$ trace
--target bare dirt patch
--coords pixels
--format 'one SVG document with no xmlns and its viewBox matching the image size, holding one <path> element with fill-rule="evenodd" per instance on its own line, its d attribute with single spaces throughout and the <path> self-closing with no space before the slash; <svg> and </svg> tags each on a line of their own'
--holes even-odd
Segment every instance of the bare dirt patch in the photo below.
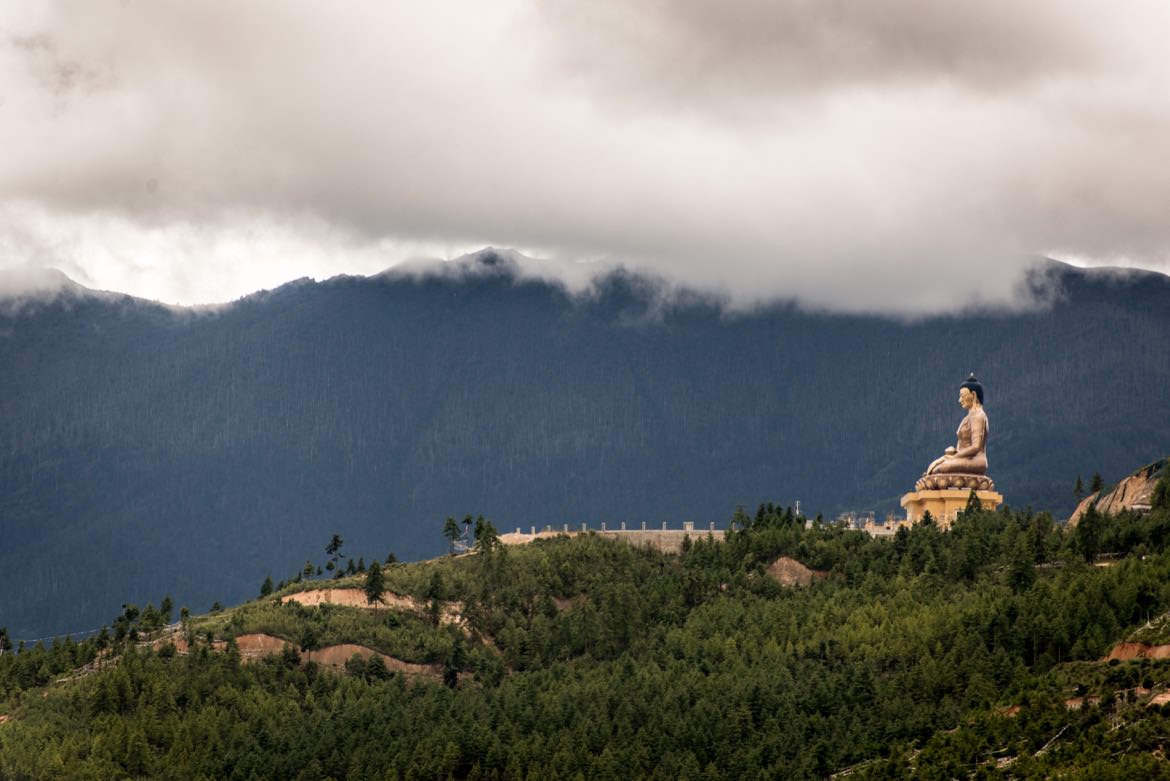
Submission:
<svg viewBox="0 0 1170 781">
<path fill-rule="evenodd" d="M 1155 695 L 1148 701 L 1147 706 L 1159 706 L 1170 703 L 1170 692 L 1164 692 Z"/>
<path fill-rule="evenodd" d="M 286 646 L 296 648 L 296 644 L 271 635 L 256 633 L 237 636 L 235 641 L 243 662 L 250 662 L 282 652 Z M 340 669 L 356 654 L 367 660 L 378 652 L 365 646 L 354 644 L 341 644 L 310 651 L 302 655 L 303 661 Z M 443 671 L 438 665 L 429 665 L 410 663 L 391 656 L 381 655 L 388 669 L 408 676 L 440 679 Z M 227 641 L 218 641 L 212 645 L 216 651 L 224 651 L 227 646 Z"/>
<path fill-rule="evenodd" d="M 307 656 L 308 660 L 316 663 L 333 667 L 342 667 L 357 653 L 363 660 L 367 660 L 374 655 L 374 651 L 367 647 L 355 644 L 340 644 L 342 645 L 331 646 L 309 652 Z"/>
<path fill-rule="evenodd" d="M 1100 697 L 1096 696 L 1090 696 L 1086 697 L 1078 697 L 1066 699 L 1064 703 L 1067 710 L 1079 710 L 1086 705 L 1096 705 L 1100 703 Z"/>
<path fill-rule="evenodd" d="M 569 537 L 576 536 L 581 533 L 577 531 L 550 531 L 540 531 L 534 534 L 530 534 L 518 532 L 512 532 L 501 534 L 499 537 L 500 542 L 505 545 L 523 545 L 539 539 L 553 539 L 562 536 Z"/>
<path fill-rule="evenodd" d="M 188 641 L 181 632 L 175 631 L 170 634 L 156 639 L 151 643 L 151 647 L 157 652 L 169 644 L 173 645 L 177 653 L 184 654 L 189 653 L 190 647 Z"/>
<path fill-rule="evenodd" d="M 368 661 L 377 652 L 365 646 L 354 644 L 343 644 L 320 649 L 307 653 L 307 660 L 335 668 L 342 668 L 355 654 Z M 382 656 L 388 670 L 412 676 L 440 679 L 442 672 L 438 665 L 425 665 L 406 662 L 390 656 Z"/>
<path fill-rule="evenodd" d="M 338 588 L 336 589 L 321 589 L 299 592 L 281 598 L 281 603 L 297 602 L 307 607 L 314 607 L 324 603 L 361 608 L 371 608 L 375 606 L 369 603 L 363 590 L 355 588 Z M 414 601 L 410 598 L 390 593 L 386 593 L 379 604 L 382 606 L 405 609 L 414 609 Z"/>
<path fill-rule="evenodd" d="M 1170 658 L 1170 645 L 1156 645 L 1134 642 L 1123 642 L 1115 645 L 1102 661 L 1108 662 L 1114 660 L 1126 661 L 1145 658 L 1152 659 L 1165 659 Z"/>
<path fill-rule="evenodd" d="M 338 588 L 336 589 L 321 589 L 294 593 L 281 598 L 281 603 L 296 602 L 307 607 L 330 604 L 367 609 L 387 607 L 391 609 L 422 614 L 428 611 L 428 603 L 409 596 L 387 592 L 377 605 L 370 605 L 363 590 L 355 588 Z M 468 629 L 462 616 L 463 604 L 457 601 L 441 604 L 439 620 L 444 624 L 454 624 L 466 630 Z"/>
<path fill-rule="evenodd" d="M 293 646 L 294 644 L 280 638 L 260 633 L 236 636 L 235 642 L 242 660 L 249 661 L 281 652 L 285 646 Z M 227 649 L 228 641 L 217 641 L 211 646 L 216 650 L 221 652 Z"/>
<path fill-rule="evenodd" d="M 827 573 L 813 570 L 805 566 L 796 560 L 789 557 L 781 557 L 766 569 L 767 574 L 773 578 L 782 586 L 803 586 L 808 585 L 816 579 L 825 577 Z"/>
</svg>

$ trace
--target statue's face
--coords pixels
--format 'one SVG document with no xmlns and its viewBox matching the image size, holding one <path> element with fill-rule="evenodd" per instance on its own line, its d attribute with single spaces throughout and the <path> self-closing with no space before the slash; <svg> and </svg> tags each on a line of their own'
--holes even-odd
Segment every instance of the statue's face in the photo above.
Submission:
<svg viewBox="0 0 1170 781">
<path fill-rule="evenodd" d="M 960 405 L 965 409 L 970 409 L 973 405 L 977 397 L 970 389 L 964 387 L 960 389 L 959 400 Z"/>
</svg>

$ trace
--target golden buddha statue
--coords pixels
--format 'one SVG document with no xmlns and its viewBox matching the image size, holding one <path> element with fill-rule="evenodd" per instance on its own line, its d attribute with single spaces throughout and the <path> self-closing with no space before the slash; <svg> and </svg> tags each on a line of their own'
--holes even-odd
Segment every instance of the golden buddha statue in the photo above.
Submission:
<svg viewBox="0 0 1170 781">
<path fill-rule="evenodd" d="M 994 486 L 990 478 L 986 476 L 988 465 L 986 450 L 989 431 L 988 418 L 983 408 L 984 394 L 983 387 L 972 373 L 966 382 L 961 384 L 959 394 L 959 404 L 968 411 L 957 431 L 957 443 L 955 447 L 948 447 L 942 456 L 932 462 L 916 485 L 917 490 L 956 488 L 971 488 L 981 490 L 993 490 Z"/>
</svg>

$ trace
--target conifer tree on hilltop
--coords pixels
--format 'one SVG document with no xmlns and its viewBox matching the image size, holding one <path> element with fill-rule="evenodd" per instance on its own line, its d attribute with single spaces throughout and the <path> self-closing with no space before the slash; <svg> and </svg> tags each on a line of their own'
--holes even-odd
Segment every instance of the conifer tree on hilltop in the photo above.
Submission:
<svg viewBox="0 0 1170 781">
<path fill-rule="evenodd" d="M 1156 484 L 1151 496 L 1151 508 L 1154 510 L 1161 510 L 1170 509 L 1170 467 L 1166 467 L 1159 481 Z"/>
<path fill-rule="evenodd" d="M 461 534 L 458 524 L 453 516 L 447 516 L 444 526 L 442 534 L 448 541 L 448 545 L 449 553 L 454 554 L 456 541 L 460 538 Z"/>
<path fill-rule="evenodd" d="M 330 571 L 335 568 L 340 558 L 340 552 L 343 545 L 343 538 L 334 532 L 328 545 L 326 546 L 325 551 L 330 557 L 330 562 L 333 566 L 329 567 Z"/>
<path fill-rule="evenodd" d="M 368 604 L 375 607 L 380 603 L 385 593 L 385 585 L 384 576 L 381 564 L 375 560 L 369 566 L 367 574 L 364 582 L 363 588 Z"/>
<path fill-rule="evenodd" d="M 484 519 L 483 516 L 479 516 L 476 522 L 475 529 L 475 546 L 478 551 L 482 553 L 488 553 L 500 546 L 499 534 L 493 524 L 489 521 Z"/>
</svg>

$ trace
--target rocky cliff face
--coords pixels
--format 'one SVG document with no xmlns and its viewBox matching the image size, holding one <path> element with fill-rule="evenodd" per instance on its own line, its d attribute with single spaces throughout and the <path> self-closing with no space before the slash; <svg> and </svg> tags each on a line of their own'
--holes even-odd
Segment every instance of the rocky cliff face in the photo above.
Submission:
<svg viewBox="0 0 1170 781">
<path fill-rule="evenodd" d="M 1114 514 L 1124 510 L 1149 510 L 1151 503 L 1151 499 L 1154 489 L 1170 462 L 1170 458 L 1164 458 L 1144 467 L 1121 481 L 1114 488 L 1093 493 L 1083 499 L 1069 518 L 1068 525 L 1075 526 L 1081 517 L 1090 507 L 1095 505 L 1099 511 L 1105 514 Z"/>
</svg>

